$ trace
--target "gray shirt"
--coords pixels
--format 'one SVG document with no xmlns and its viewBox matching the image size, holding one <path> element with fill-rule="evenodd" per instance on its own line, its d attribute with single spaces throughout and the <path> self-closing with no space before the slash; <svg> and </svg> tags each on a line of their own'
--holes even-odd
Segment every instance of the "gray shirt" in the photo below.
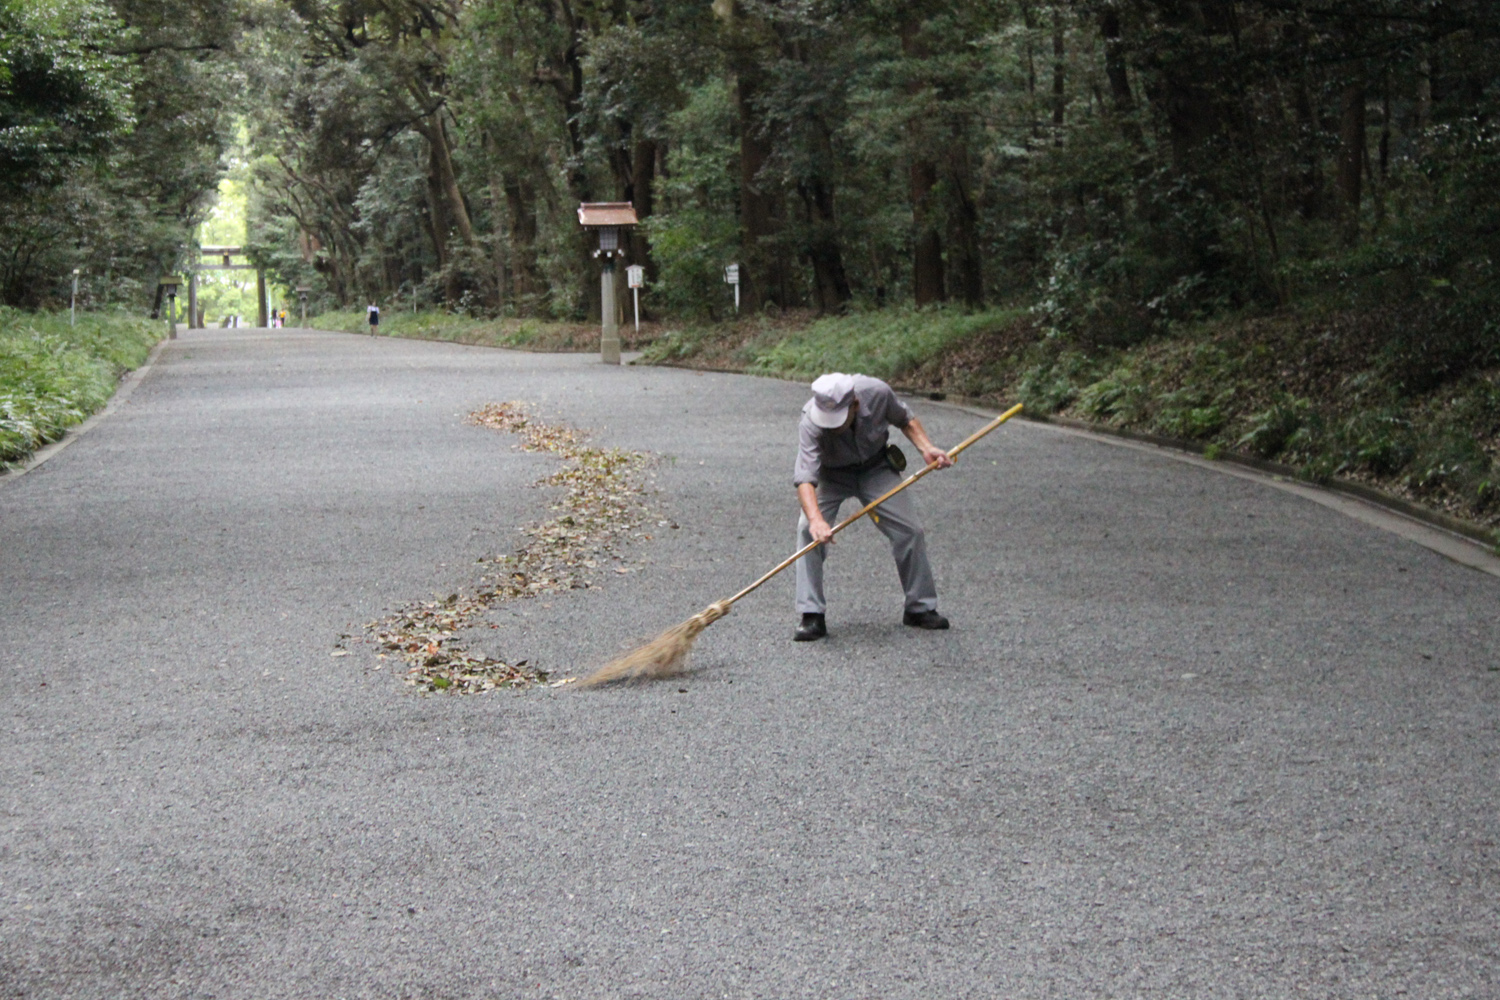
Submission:
<svg viewBox="0 0 1500 1000">
<path fill-rule="evenodd" d="M 915 415 L 884 381 L 869 376 L 855 375 L 855 394 L 859 407 L 852 425 L 838 430 L 825 430 L 812 422 L 809 411 L 814 404 L 810 399 L 804 406 L 799 426 L 799 445 L 794 474 L 794 484 L 810 483 L 816 485 L 823 467 L 831 470 L 860 465 L 872 459 L 887 447 L 888 427 L 905 428 Z"/>
</svg>

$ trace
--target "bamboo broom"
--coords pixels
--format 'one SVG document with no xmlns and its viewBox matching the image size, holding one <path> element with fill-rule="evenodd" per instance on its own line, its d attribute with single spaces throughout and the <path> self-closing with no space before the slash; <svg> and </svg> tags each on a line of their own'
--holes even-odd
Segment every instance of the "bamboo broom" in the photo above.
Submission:
<svg viewBox="0 0 1500 1000">
<path fill-rule="evenodd" d="M 629 653 L 601 667 L 582 681 L 579 687 L 590 687 L 627 679 L 654 679 L 672 676 L 681 672 L 696 639 L 708 626 L 728 613 L 731 606 L 757 589 L 822 543 L 814 541 L 802 548 L 733 596 L 709 605 L 704 610 L 671 628 Z M 908 487 L 935 469 L 937 463 L 930 463 L 832 528 L 834 536 L 872 511 L 880 504 Z M 970 436 L 947 453 L 951 459 L 956 459 L 960 453 L 1022 410 L 1022 404 L 1016 404 Z"/>
</svg>

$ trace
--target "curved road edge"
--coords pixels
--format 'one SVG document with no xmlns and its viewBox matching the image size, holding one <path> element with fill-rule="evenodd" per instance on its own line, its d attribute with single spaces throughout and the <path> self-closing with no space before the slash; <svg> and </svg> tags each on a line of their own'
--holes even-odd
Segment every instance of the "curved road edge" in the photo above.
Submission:
<svg viewBox="0 0 1500 1000">
<path fill-rule="evenodd" d="M 1049 429 L 1056 433 L 1085 438 L 1106 444 L 1160 456 L 1215 472 L 1268 486 L 1303 498 L 1427 548 L 1457 563 L 1500 578 L 1500 557 L 1478 540 L 1421 519 L 1396 506 L 1383 503 L 1375 497 L 1358 496 L 1229 461 L 1211 459 L 1167 445 L 1043 419 L 1024 420 L 1022 426 Z M 1001 411 L 965 403 L 932 400 L 919 395 L 924 403 L 991 418 Z"/>
</svg>

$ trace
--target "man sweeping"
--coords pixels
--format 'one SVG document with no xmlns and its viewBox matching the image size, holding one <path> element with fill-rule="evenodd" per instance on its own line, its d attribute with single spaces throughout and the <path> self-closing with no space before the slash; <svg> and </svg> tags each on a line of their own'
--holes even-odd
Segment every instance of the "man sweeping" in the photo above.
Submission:
<svg viewBox="0 0 1500 1000">
<path fill-rule="evenodd" d="M 819 377 L 811 385 L 813 396 L 804 406 L 799 427 L 799 446 L 794 475 L 801 512 L 798 529 L 800 548 L 815 541 L 822 543 L 796 563 L 796 609 L 801 615 L 794 641 L 814 641 L 827 635 L 822 567 L 827 547 L 833 544 L 832 524 L 843 501 L 855 496 L 865 505 L 901 482 L 897 461 L 887 440 L 889 426 L 897 426 L 919 451 L 925 463 L 944 468 L 954 464 L 946 452 L 934 446 L 916 416 L 884 381 L 859 374 L 830 373 Z M 925 535 L 907 493 L 899 493 L 874 509 L 877 526 L 888 538 L 905 593 L 904 625 L 925 629 L 948 629 L 949 621 L 938 613 L 936 589 L 925 546 Z"/>
</svg>

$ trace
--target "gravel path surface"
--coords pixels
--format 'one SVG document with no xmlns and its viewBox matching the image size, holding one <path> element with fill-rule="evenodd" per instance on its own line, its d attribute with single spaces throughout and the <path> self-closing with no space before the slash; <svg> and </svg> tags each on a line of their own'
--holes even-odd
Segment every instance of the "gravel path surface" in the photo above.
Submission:
<svg viewBox="0 0 1500 1000">
<path fill-rule="evenodd" d="M 187 333 L 168 347 L 131 398 L 64 453 L 0 490 L 0 997 L 295 998 L 1367 998 L 1500 997 L 1500 581 L 1284 492 L 1168 459 L 1014 421 L 917 489 L 951 632 L 904 630 L 894 570 L 873 527 L 851 529 L 829 561 L 830 639 L 793 645 L 789 573 L 704 633 L 689 677 L 645 686 L 417 697 L 368 644 L 339 639 L 390 608 L 469 585 L 480 557 L 515 549 L 520 526 L 547 516 L 548 492 L 531 487 L 557 460 L 513 450 L 513 438 L 462 421 L 482 403 L 521 399 L 609 444 L 654 452 L 661 527 L 594 589 L 504 606 L 475 640 L 491 654 L 578 674 L 746 584 L 793 549 L 795 502 L 789 479 L 800 387 L 774 381 L 347 335 L 217 329 Z M 935 440 L 956 442 L 980 423 L 968 413 L 917 404 Z"/>
</svg>

